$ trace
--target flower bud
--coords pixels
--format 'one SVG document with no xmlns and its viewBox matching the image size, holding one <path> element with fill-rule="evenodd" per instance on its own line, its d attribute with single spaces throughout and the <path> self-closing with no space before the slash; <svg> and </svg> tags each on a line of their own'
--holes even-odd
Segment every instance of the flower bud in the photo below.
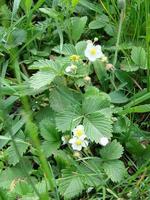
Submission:
<svg viewBox="0 0 150 200">
<path fill-rule="evenodd" d="M 74 157 L 79 158 L 81 157 L 81 153 L 80 153 L 77 151 L 75 151 L 73 155 Z"/>
<path fill-rule="evenodd" d="M 97 42 L 98 40 L 98 38 L 96 36 L 94 39 L 94 42 Z"/>
<path fill-rule="evenodd" d="M 90 82 L 91 80 L 92 79 L 88 76 L 84 77 L 84 79 L 85 82 Z"/>
<path fill-rule="evenodd" d="M 118 5 L 119 9 L 125 9 L 126 5 L 126 0 L 118 0 Z"/>
<path fill-rule="evenodd" d="M 110 63 L 109 62 L 106 66 L 106 70 L 114 70 L 114 66 Z"/>
</svg>

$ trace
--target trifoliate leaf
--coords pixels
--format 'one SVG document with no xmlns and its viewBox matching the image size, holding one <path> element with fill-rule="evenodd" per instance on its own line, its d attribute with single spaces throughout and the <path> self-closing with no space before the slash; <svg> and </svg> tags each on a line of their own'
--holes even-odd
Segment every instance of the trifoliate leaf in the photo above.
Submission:
<svg viewBox="0 0 150 200">
<path fill-rule="evenodd" d="M 83 123 L 85 127 L 85 131 L 87 136 L 91 141 L 96 141 L 94 142 L 99 143 L 102 136 L 103 137 L 111 138 L 112 134 L 111 135 L 112 129 L 112 122 L 110 118 L 104 115 L 104 114 L 100 112 L 102 111 L 98 111 L 87 115 L 84 119 Z"/>
<path fill-rule="evenodd" d="M 126 174 L 126 170 L 124 165 L 122 161 L 118 160 L 111 160 L 113 161 L 108 161 L 103 164 L 103 168 L 108 177 L 114 182 L 120 182 L 125 175 Z"/>
<path fill-rule="evenodd" d="M 62 178 L 59 179 L 58 182 L 60 194 L 66 199 L 70 199 L 69 200 L 80 195 L 84 189 L 84 186 L 82 182 L 80 173 L 76 172 L 77 171 L 73 171 L 70 169 L 66 169 L 62 170 Z"/>
<path fill-rule="evenodd" d="M 104 149 L 101 149 L 100 153 L 103 159 L 107 160 L 111 160 L 118 159 L 122 156 L 123 152 L 123 148 L 121 144 L 115 140 L 113 141 L 111 141 L 113 142 L 109 144 L 106 146 L 102 148 Z"/>
<path fill-rule="evenodd" d="M 60 135 L 56 129 L 55 126 L 55 124 L 53 124 L 47 119 L 43 120 L 42 121 L 40 124 L 40 133 L 41 135 L 45 140 L 42 144 L 44 150 L 47 157 L 49 156 L 55 151 L 59 148 L 61 140 L 60 139 Z"/>
</svg>

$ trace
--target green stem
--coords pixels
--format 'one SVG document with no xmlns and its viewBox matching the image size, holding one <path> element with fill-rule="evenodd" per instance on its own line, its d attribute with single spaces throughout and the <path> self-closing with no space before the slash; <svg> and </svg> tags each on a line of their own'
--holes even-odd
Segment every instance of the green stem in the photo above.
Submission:
<svg viewBox="0 0 150 200">
<path fill-rule="evenodd" d="M 113 62 L 114 68 L 115 66 L 117 61 L 118 53 L 119 45 L 121 34 L 122 26 L 124 18 L 125 9 L 122 9 L 120 14 L 120 18 L 118 31 L 116 44 L 116 48 Z"/>
<path fill-rule="evenodd" d="M 118 54 L 119 45 L 121 36 L 122 27 L 125 11 L 125 9 L 121 9 L 120 17 L 119 24 L 118 32 L 117 36 L 116 47 L 114 56 L 113 65 L 116 69 L 116 67 L 115 66 L 117 62 Z M 111 82 L 113 86 L 115 89 L 116 90 L 117 89 L 115 83 L 115 70 L 113 71 L 112 72 Z"/>
<path fill-rule="evenodd" d="M 30 106 L 28 100 L 28 98 L 24 95 L 22 95 L 21 100 L 22 105 L 25 112 L 26 124 L 29 135 L 31 138 L 36 149 L 37 149 L 37 153 L 40 161 L 41 168 L 43 171 L 45 178 L 48 180 L 51 190 L 55 192 L 55 199 L 58 200 L 59 200 L 59 196 L 56 183 L 55 177 L 53 173 L 52 167 L 51 167 L 50 163 L 48 164 L 47 160 L 44 154 L 43 149 L 41 149 L 40 140 L 39 142 L 38 133 L 38 129 L 35 123 L 33 123 L 33 120 L 31 111 Z M 18 83 L 21 84 L 21 80 L 19 64 L 17 59 L 15 59 L 13 62 L 15 72 Z M 14 58 L 17 58 L 16 54 L 14 57 Z M 13 57 L 11 57 L 11 60 L 13 60 Z"/>
</svg>

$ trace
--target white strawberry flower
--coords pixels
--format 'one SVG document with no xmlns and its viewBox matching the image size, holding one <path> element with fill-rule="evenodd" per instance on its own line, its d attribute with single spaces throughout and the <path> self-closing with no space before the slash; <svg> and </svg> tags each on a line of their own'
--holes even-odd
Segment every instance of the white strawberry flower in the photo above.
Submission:
<svg viewBox="0 0 150 200">
<path fill-rule="evenodd" d="M 107 137 L 104 137 L 100 138 L 100 143 L 102 146 L 106 146 L 109 142 L 109 141 Z"/>
<path fill-rule="evenodd" d="M 73 128 L 73 132 L 72 130 L 74 136 L 82 140 L 84 140 L 86 137 L 84 129 L 84 126 L 82 125 L 78 125 L 74 130 Z"/>
<path fill-rule="evenodd" d="M 102 56 L 105 54 L 102 53 L 101 46 L 99 45 L 95 45 L 91 42 L 89 42 L 88 41 L 87 46 L 84 53 L 85 53 L 85 55 L 89 60 L 89 61 L 93 62 L 98 58 L 104 57 Z"/>
<path fill-rule="evenodd" d="M 84 147 L 84 148 L 88 146 L 88 141 L 86 140 L 75 137 L 74 137 L 70 139 L 69 142 L 72 146 L 73 150 L 80 151 L 81 151 L 83 147 Z"/>
</svg>

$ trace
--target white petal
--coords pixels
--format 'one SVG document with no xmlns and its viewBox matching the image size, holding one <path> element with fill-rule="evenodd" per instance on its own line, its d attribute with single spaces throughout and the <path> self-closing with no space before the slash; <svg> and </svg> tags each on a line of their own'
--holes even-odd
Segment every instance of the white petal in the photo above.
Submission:
<svg viewBox="0 0 150 200">
<path fill-rule="evenodd" d="M 81 151 L 82 147 L 82 145 L 80 145 L 72 144 L 73 151 L 74 150 Z"/>
<path fill-rule="evenodd" d="M 88 145 L 88 141 L 86 140 L 85 139 L 82 145 L 83 147 L 87 147 Z"/>
<path fill-rule="evenodd" d="M 96 45 L 95 49 L 96 47 L 96 58 L 100 58 L 103 57 L 104 54 L 102 53 L 101 46 L 100 45 Z"/>
<path fill-rule="evenodd" d="M 84 131 L 84 126 L 82 125 L 78 125 L 76 128 Z"/>
<path fill-rule="evenodd" d="M 92 62 L 93 62 L 97 59 L 96 55 L 92 56 L 94 55 L 89 54 L 88 59 Z"/>
<path fill-rule="evenodd" d="M 71 72 L 72 68 L 71 70 L 71 66 L 69 66 L 65 69 L 65 73 L 66 71 L 67 73 Z"/>
<path fill-rule="evenodd" d="M 70 144 L 74 144 L 76 142 L 76 138 L 74 137 L 70 139 L 69 142 Z"/>
</svg>

